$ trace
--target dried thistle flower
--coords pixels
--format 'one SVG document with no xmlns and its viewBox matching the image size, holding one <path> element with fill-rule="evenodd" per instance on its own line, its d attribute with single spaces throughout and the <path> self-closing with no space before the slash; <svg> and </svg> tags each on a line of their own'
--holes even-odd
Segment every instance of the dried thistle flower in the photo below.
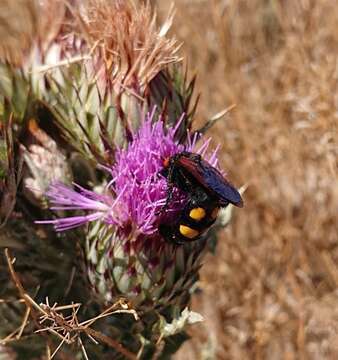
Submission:
<svg viewBox="0 0 338 360">
<path fill-rule="evenodd" d="M 44 195 L 52 183 L 59 180 L 69 184 L 71 181 L 71 170 L 67 162 L 65 154 L 58 147 L 55 141 L 39 128 L 34 120 L 30 120 L 28 127 L 30 133 L 34 140 L 34 142 L 26 145 L 21 145 L 22 156 L 27 166 L 27 170 L 23 176 L 23 180 L 26 191 L 25 192 L 25 196 L 29 198 L 31 202 L 37 205 L 43 206 Z"/>
<path fill-rule="evenodd" d="M 172 8 L 167 19 L 159 30 L 157 27 L 156 18 L 148 1 L 140 7 L 130 0 L 119 1 L 88 0 L 85 6 L 78 11 L 74 10 L 78 17 L 81 36 L 85 37 L 87 45 L 96 47 L 100 53 L 100 57 L 104 61 L 110 81 L 114 79 L 115 87 L 129 87 L 134 88 L 136 84 L 142 88 L 161 70 L 172 63 L 177 63 L 180 59 L 176 53 L 179 47 L 175 39 L 167 39 L 166 35 L 172 23 L 173 13 Z"/>
</svg>

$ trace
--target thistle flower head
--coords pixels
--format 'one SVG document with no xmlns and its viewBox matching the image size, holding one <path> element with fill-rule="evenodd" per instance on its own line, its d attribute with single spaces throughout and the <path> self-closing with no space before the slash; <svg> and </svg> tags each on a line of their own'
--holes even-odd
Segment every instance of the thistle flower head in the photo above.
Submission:
<svg viewBox="0 0 338 360">
<path fill-rule="evenodd" d="M 186 201 L 186 195 L 177 189 L 174 190 L 173 198 L 164 214 L 160 211 L 166 202 L 167 194 L 167 179 L 159 173 L 163 168 L 163 160 L 182 151 L 194 151 L 197 141 L 197 133 L 192 139 L 189 135 L 186 145 L 181 144 L 174 137 L 183 117 L 179 120 L 174 128 L 167 128 L 161 119 L 154 121 L 155 108 L 151 113 L 147 114 L 140 128 L 133 136 L 132 140 L 126 148 L 117 150 L 115 156 L 115 163 L 112 167 L 102 166 L 111 176 L 104 193 L 97 193 L 76 185 L 74 190 L 59 183 L 54 183 L 46 194 L 50 200 L 53 210 L 85 210 L 87 214 L 51 220 L 43 221 L 39 223 L 52 223 L 58 231 L 67 230 L 92 221 L 100 220 L 108 226 L 115 226 L 123 237 L 129 239 L 132 233 L 132 238 L 136 240 L 139 235 L 156 235 L 158 227 L 160 221 L 171 221 L 178 216 Z M 205 142 L 201 148 L 195 151 L 205 153 L 209 142 Z M 213 166 L 217 163 L 215 151 L 209 160 Z"/>
<path fill-rule="evenodd" d="M 119 217 L 122 224 L 132 224 L 141 234 L 152 234 L 157 230 L 158 214 L 166 199 L 166 179 L 159 173 L 163 166 L 163 159 L 169 157 L 178 152 L 182 151 L 185 147 L 174 140 L 175 134 L 175 128 L 165 129 L 164 125 L 162 121 L 153 122 L 154 113 L 148 115 L 145 121 L 139 130 L 134 136 L 127 149 L 122 149 L 116 152 L 116 163 L 111 171 L 114 181 L 113 188 L 117 195 L 120 196 L 120 213 Z M 176 191 L 172 204 L 168 210 L 174 214 L 179 210 L 184 199 L 184 195 Z"/>
<path fill-rule="evenodd" d="M 167 126 L 161 119 L 156 117 L 155 109 L 143 118 L 140 128 L 133 135 L 127 147 L 118 149 L 115 154 L 115 161 L 112 166 L 102 165 L 109 177 L 104 191 L 100 193 L 75 185 L 74 189 L 59 183 L 53 184 L 47 193 L 53 210 L 84 210 L 84 214 L 39 222 L 53 224 L 57 230 L 61 231 L 87 224 L 85 250 L 87 261 L 87 271 L 89 282 L 99 302 L 111 303 L 120 295 L 132 300 L 135 307 L 149 309 L 159 309 L 175 304 L 181 308 L 187 304 L 190 289 L 196 278 L 206 241 L 200 240 L 177 248 L 163 239 L 158 230 L 160 224 L 174 222 L 178 218 L 188 199 L 187 195 L 178 189 L 174 190 L 173 197 L 165 211 L 160 212 L 167 199 L 167 179 L 161 175 L 163 160 L 182 151 L 201 153 L 213 167 L 217 165 L 217 148 L 209 157 L 205 156 L 210 141 L 206 141 L 197 149 L 198 134 L 192 136 L 188 134 L 186 143 L 182 144 L 176 139 L 182 116 L 173 128 Z"/>
</svg>

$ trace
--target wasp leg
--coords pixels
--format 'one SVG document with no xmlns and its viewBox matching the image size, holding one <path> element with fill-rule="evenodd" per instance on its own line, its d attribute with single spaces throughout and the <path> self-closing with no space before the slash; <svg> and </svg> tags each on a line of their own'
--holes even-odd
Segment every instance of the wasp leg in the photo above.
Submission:
<svg viewBox="0 0 338 360">
<path fill-rule="evenodd" d="M 167 184 L 168 186 L 166 192 L 167 193 L 166 200 L 165 204 L 162 207 L 156 214 L 157 216 L 161 214 L 166 210 L 168 209 L 170 201 L 172 200 L 173 196 L 174 181 L 173 180 L 174 171 L 174 167 L 169 167 L 168 171 L 167 169 L 166 172 Z"/>
<path fill-rule="evenodd" d="M 161 224 L 159 227 L 159 232 L 166 241 L 168 242 L 177 244 L 175 237 L 174 232 L 172 227 L 167 225 Z"/>
<path fill-rule="evenodd" d="M 173 225 L 175 226 L 172 226 L 161 224 L 159 227 L 159 231 L 165 241 L 174 245 L 182 245 L 190 241 L 189 240 L 189 239 L 184 238 L 180 238 L 180 237 L 176 232 L 176 230 L 177 224 Z"/>
<path fill-rule="evenodd" d="M 164 211 L 168 209 L 170 203 L 173 197 L 173 193 L 174 184 L 170 183 L 172 184 L 168 184 L 167 190 L 167 194 L 166 201 L 162 208 L 160 209 L 159 214 L 163 213 Z"/>
</svg>

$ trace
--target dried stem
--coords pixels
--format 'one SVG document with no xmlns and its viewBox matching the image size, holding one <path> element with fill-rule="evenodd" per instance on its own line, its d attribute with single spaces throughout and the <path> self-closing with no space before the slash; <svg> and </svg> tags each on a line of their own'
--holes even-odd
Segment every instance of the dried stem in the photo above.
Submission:
<svg viewBox="0 0 338 360">
<path fill-rule="evenodd" d="M 29 317 L 32 317 L 38 329 L 34 333 L 51 333 L 62 340 L 51 355 L 50 352 L 50 347 L 47 348 L 48 359 L 52 359 L 60 349 L 64 343 L 69 344 L 77 343 L 81 349 L 85 359 L 89 359 L 81 338 L 81 334 L 85 334 L 90 339 L 97 344 L 96 339 L 119 352 L 129 359 L 137 359 L 136 355 L 127 350 L 117 341 L 101 333 L 90 328 L 90 326 L 99 319 L 119 313 L 128 313 L 134 316 L 135 320 L 138 320 L 138 316 L 135 310 L 129 308 L 129 304 L 122 299 L 118 301 L 97 316 L 80 323 L 77 316 L 82 304 L 77 303 L 61 306 L 50 306 L 48 298 L 46 298 L 46 303 L 38 304 L 27 294 L 13 266 L 15 259 L 11 258 L 8 249 L 4 249 L 11 278 L 17 289 L 21 299 L 26 304 L 26 309 L 21 326 L 5 338 L 0 341 L 0 345 L 5 345 L 12 341 L 15 341 L 21 338 L 24 330 L 29 321 Z M 66 316 L 62 312 L 66 310 L 71 310 L 71 314 Z M 43 326 L 46 322 L 49 325 Z"/>
</svg>

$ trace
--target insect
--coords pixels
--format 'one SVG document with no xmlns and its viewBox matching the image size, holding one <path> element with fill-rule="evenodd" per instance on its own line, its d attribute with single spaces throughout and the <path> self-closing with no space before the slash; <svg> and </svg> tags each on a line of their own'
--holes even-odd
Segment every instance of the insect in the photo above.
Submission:
<svg viewBox="0 0 338 360">
<path fill-rule="evenodd" d="M 158 227 L 162 236 L 167 240 L 176 244 L 183 244 L 188 241 L 195 241 L 215 222 L 220 208 L 225 207 L 231 203 L 236 206 L 243 207 L 243 202 L 239 193 L 224 177 L 217 169 L 201 158 L 201 155 L 189 152 L 183 151 L 164 160 L 164 167 L 161 174 L 167 178 L 168 187 L 166 202 L 161 211 L 162 212 L 167 208 L 173 196 L 173 190 L 175 186 L 189 195 L 188 200 L 177 221 L 170 225 L 162 224 Z"/>
</svg>

